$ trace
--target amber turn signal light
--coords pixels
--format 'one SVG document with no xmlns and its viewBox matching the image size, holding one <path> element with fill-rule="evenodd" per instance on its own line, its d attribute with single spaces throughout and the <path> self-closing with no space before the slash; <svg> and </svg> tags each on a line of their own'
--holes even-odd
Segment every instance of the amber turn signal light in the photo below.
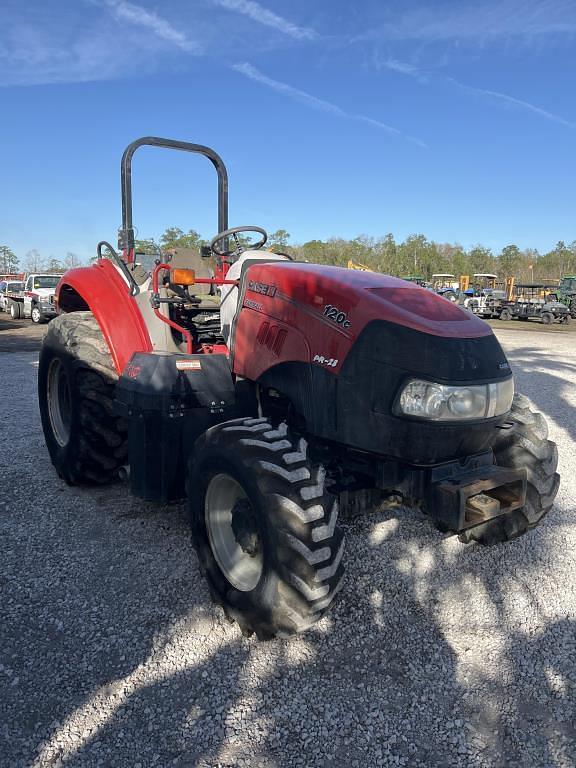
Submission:
<svg viewBox="0 0 576 768">
<path fill-rule="evenodd" d="M 171 272 L 170 280 L 173 284 L 190 286 L 195 284 L 195 271 L 190 269 L 172 269 Z"/>
</svg>

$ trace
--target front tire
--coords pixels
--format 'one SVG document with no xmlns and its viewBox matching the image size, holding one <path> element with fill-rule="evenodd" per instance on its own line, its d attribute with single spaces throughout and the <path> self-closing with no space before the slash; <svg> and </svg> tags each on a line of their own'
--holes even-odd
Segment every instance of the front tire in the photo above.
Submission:
<svg viewBox="0 0 576 768">
<path fill-rule="evenodd" d="M 41 419 L 46 442 L 51 459 L 60 477 L 72 485 L 96 485 L 108 483 L 117 479 L 119 469 L 127 463 L 127 433 L 125 423 L 113 413 L 114 392 L 117 375 L 109 349 L 97 323 L 89 311 L 59 315 L 48 327 L 40 355 L 38 378 L 38 388 Z"/>
<path fill-rule="evenodd" d="M 541 316 L 541 320 L 543 324 L 548 325 L 552 324 L 554 321 L 554 315 L 550 312 L 543 312 Z"/>
<path fill-rule="evenodd" d="M 462 534 L 460 538 L 465 542 L 474 541 L 488 545 L 512 540 L 537 526 L 552 508 L 559 486 L 560 478 L 557 472 L 558 453 L 556 444 L 548 439 L 548 426 L 542 414 L 532 411 L 528 399 L 518 393 L 514 398 L 509 419 L 514 425 L 512 429 L 504 431 L 493 447 L 496 464 L 500 466 L 514 469 L 527 468 L 527 488 L 526 505 L 521 509 L 486 523 Z"/>
<path fill-rule="evenodd" d="M 40 309 L 37 305 L 34 305 L 31 310 L 31 319 L 34 324 L 41 324 L 46 321 Z"/>
<path fill-rule="evenodd" d="M 228 617 L 238 622 L 245 635 L 255 633 L 261 640 L 294 635 L 309 628 L 329 610 L 342 583 L 343 534 L 337 525 L 338 499 L 325 489 L 325 468 L 309 460 L 306 441 L 292 438 L 285 423 L 275 429 L 266 418 L 244 418 L 214 426 L 197 440 L 188 471 L 188 494 L 193 543 L 214 600 L 223 607 Z"/>
</svg>

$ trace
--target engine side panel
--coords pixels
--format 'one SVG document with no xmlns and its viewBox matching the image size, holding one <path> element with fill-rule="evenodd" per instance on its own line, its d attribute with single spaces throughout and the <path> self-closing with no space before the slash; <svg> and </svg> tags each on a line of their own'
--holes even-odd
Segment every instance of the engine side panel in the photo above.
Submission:
<svg viewBox="0 0 576 768">
<path fill-rule="evenodd" d="M 65 312 L 89 309 L 94 315 L 109 346 L 116 369 L 120 374 L 134 353 L 152 351 L 152 346 L 146 326 L 136 303 L 130 293 L 126 282 L 109 260 L 100 259 L 93 266 L 73 269 L 64 274 L 57 288 L 56 299 L 60 310 Z"/>
</svg>

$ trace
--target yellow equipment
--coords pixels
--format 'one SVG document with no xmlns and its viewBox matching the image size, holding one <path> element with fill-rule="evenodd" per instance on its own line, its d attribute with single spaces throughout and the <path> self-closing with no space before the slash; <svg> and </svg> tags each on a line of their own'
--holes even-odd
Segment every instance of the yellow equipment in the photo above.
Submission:
<svg viewBox="0 0 576 768">
<path fill-rule="evenodd" d="M 515 276 L 507 277 L 505 281 L 506 298 L 509 302 L 513 300 L 515 283 Z"/>
<path fill-rule="evenodd" d="M 363 271 L 373 272 L 374 270 L 371 269 L 365 265 L 361 264 L 362 263 L 355 262 L 352 260 L 348 260 L 347 266 L 349 269 L 353 269 Z"/>
</svg>

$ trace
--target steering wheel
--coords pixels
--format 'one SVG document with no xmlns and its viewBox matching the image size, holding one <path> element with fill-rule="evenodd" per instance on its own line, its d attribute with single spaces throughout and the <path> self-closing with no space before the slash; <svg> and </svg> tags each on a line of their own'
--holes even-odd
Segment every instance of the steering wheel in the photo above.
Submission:
<svg viewBox="0 0 576 768">
<path fill-rule="evenodd" d="M 262 236 L 256 243 L 250 245 L 250 249 L 259 249 L 267 242 L 268 236 L 265 230 L 256 226 L 240 226 L 231 228 L 217 234 L 210 242 L 210 249 L 215 255 L 221 257 L 232 256 L 239 257 L 245 249 L 236 235 L 242 232 L 256 232 Z M 234 237 L 235 245 L 234 249 L 220 250 L 215 246 L 221 241 L 231 237 Z"/>
</svg>

